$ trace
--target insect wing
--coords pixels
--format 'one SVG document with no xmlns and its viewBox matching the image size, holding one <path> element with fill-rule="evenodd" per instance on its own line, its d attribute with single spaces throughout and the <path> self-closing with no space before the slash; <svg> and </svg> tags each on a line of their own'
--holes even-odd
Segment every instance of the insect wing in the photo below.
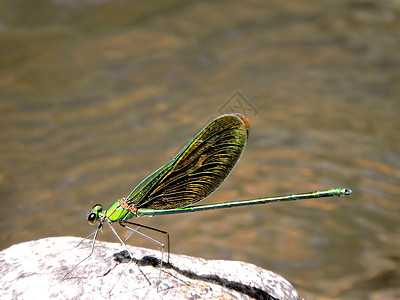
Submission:
<svg viewBox="0 0 400 300">
<path fill-rule="evenodd" d="M 178 208 L 188 206 L 203 200 L 219 187 L 235 166 L 243 151 L 246 144 L 249 127 L 247 120 L 242 115 L 234 114 L 229 114 L 218 117 L 210 123 L 171 161 L 156 171 L 139 184 L 126 199 L 129 204 L 135 204 L 137 208 L 164 209 Z"/>
</svg>

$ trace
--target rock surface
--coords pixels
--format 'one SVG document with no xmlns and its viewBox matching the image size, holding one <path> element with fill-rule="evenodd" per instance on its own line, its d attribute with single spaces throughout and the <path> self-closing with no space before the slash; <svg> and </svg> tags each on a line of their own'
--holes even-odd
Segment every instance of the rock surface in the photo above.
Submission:
<svg viewBox="0 0 400 300">
<path fill-rule="evenodd" d="M 37 240 L 14 245 L 0 252 L 1 277 L 0 282 L 0 299 L 92 299 L 96 298 L 127 299 L 279 299 L 301 299 L 292 285 L 279 275 L 250 264 L 236 261 L 206 260 L 199 258 L 170 254 L 169 264 L 165 253 L 163 259 L 163 267 L 159 268 L 161 252 L 147 249 L 128 246 L 133 255 L 133 262 L 129 263 L 128 253 L 122 245 L 97 241 L 93 255 L 74 268 L 76 264 L 89 255 L 91 244 L 88 240 L 76 248 L 81 239 L 73 237 L 58 237 Z"/>
</svg>

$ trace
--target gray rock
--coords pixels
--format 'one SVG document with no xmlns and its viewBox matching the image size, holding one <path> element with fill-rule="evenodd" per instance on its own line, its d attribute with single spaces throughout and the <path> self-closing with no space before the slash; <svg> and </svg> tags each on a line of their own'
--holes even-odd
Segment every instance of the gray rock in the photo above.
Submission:
<svg viewBox="0 0 400 300">
<path fill-rule="evenodd" d="M 37 240 L 14 245 L 0 252 L 1 277 L 0 282 L 0 299 L 91 299 L 95 298 L 136 299 L 295 299 L 302 299 L 290 283 L 280 276 L 251 264 L 235 261 L 209 260 L 181 255 L 171 255 L 168 263 L 166 253 L 163 258 L 163 267 L 159 268 L 161 251 L 128 246 L 133 256 L 133 263 L 122 245 L 97 241 L 93 255 L 74 268 L 76 264 L 89 255 L 91 243 L 87 241 L 76 248 L 81 239 L 73 237 L 58 237 Z"/>
</svg>

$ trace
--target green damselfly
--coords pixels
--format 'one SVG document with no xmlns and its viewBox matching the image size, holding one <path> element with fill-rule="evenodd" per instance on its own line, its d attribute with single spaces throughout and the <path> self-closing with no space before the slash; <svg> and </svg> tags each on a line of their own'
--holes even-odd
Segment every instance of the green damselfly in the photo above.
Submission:
<svg viewBox="0 0 400 300">
<path fill-rule="evenodd" d="M 140 228 L 150 229 L 167 235 L 169 256 L 169 234 L 164 231 L 132 222 L 127 220 L 135 217 L 173 214 L 242 206 L 275 202 L 335 196 L 342 196 L 351 194 L 351 189 L 339 188 L 284 196 L 227 202 L 214 204 L 192 206 L 210 195 L 228 176 L 238 161 L 245 147 L 250 128 L 248 120 L 240 114 L 226 114 L 215 119 L 199 132 L 188 145 L 181 150 L 176 157 L 146 178 L 125 198 L 118 200 L 106 210 L 99 204 L 95 204 L 88 216 L 88 223 L 98 225 L 97 229 L 85 239 L 93 235 L 91 251 L 88 257 L 81 261 L 78 265 L 92 255 L 98 233 L 102 228 L 104 224 L 108 225 L 123 246 L 125 242 L 133 233 L 137 233 L 149 239 L 161 247 L 163 257 L 164 245 L 139 231 Z M 116 222 L 131 231 L 128 237 L 122 240 L 111 225 Z M 138 227 L 131 229 L 130 224 Z"/>
</svg>

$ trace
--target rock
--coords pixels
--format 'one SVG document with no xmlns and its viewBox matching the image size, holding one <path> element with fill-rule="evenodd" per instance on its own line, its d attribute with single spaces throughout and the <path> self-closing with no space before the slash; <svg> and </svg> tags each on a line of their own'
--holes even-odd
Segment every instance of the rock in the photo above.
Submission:
<svg viewBox="0 0 400 300">
<path fill-rule="evenodd" d="M 147 249 L 129 246 L 129 250 L 134 256 L 131 263 L 128 251 L 120 244 L 97 241 L 93 255 L 75 267 L 74 266 L 90 254 L 91 241 L 86 241 L 76 248 L 81 239 L 73 237 L 57 237 L 37 240 L 14 245 L 0 252 L 1 277 L 0 282 L 0 299 L 92 299 L 96 298 L 137 299 L 289 299 L 302 299 L 290 283 L 280 276 L 251 264 L 235 261 L 209 260 L 181 255 L 171 255 L 168 264 L 166 252 L 164 254 L 162 268 L 159 268 L 161 252 Z"/>
</svg>

